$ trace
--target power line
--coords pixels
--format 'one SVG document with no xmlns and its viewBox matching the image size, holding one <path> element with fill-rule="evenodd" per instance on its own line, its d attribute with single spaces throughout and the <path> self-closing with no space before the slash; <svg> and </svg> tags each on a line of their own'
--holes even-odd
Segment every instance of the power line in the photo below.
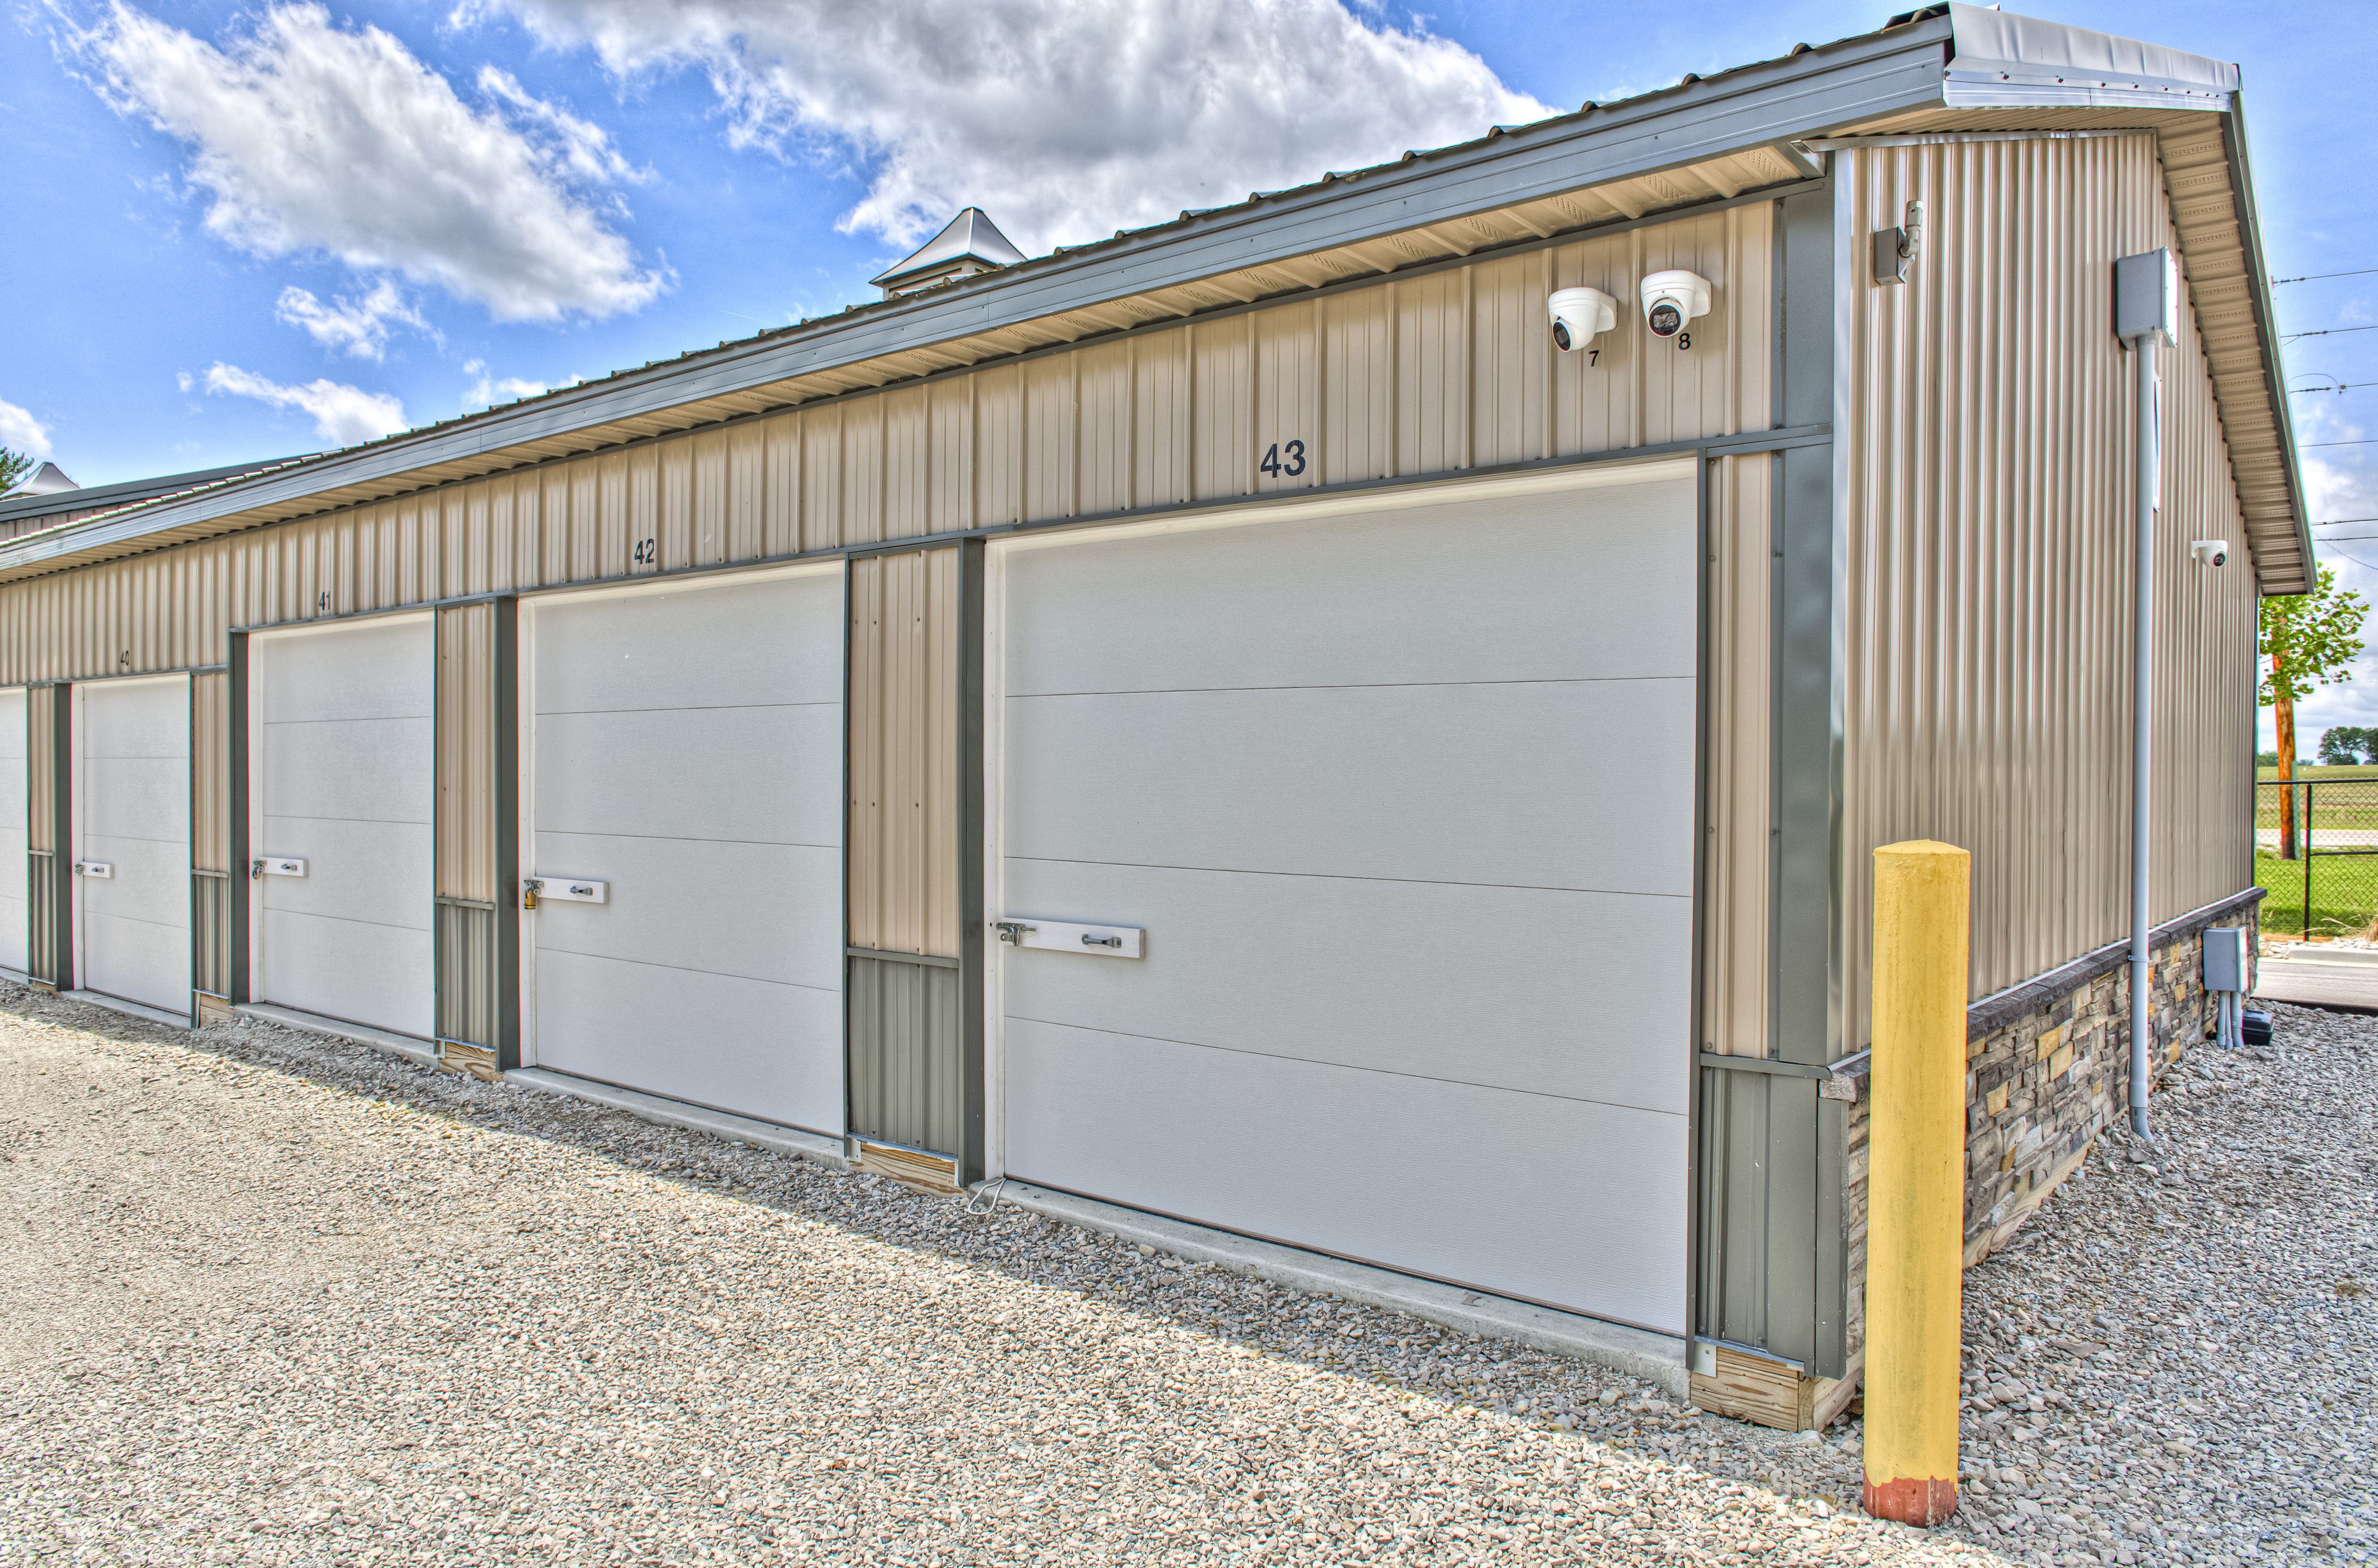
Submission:
<svg viewBox="0 0 2378 1568">
<path fill-rule="evenodd" d="M 2300 447 L 2307 449 L 2314 448 L 2337 447 L 2350 445 L 2378 444 L 2378 438 L 2366 439 L 2347 440 L 2314 443 L 2299 443 Z"/>
<path fill-rule="evenodd" d="M 2378 268 L 2325 274 L 2307 275 L 2290 278 L 2277 279 L 2272 281 L 2274 286 L 2297 281 L 2328 279 L 2349 276 L 2367 275 L 2378 271 Z"/>
<path fill-rule="evenodd" d="M 2378 516 L 2368 519 L 2338 520 L 2325 520 L 2318 522 L 2313 526 L 2338 526 L 2366 523 L 2378 523 Z"/>
<path fill-rule="evenodd" d="M 2311 336 L 2334 335 L 2368 330 L 2378 329 L 2378 326 L 2360 326 L 2352 328 L 2313 330 L 2286 335 L 2281 341 L 2289 341 Z"/>
<path fill-rule="evenodd" d="M 2341 392 L 2349 389 L 2372 386 L 2378 386 L 2378 381 L 2370 383 L 2360 383 L 2339 384 L 2336 386 L 2289 389 L 2288 395 L 2300 395 L 2310 392 Z"/>
</svg>

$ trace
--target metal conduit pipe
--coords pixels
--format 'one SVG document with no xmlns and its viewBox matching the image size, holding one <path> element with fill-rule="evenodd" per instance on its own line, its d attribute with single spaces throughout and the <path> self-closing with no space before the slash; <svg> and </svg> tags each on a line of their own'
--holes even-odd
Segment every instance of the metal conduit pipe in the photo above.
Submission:
<svg viewBox="0 0 2378 1568">
<path fill-rule="evenodd" d="M 2153 336 L 2144 333 L 2132 340 L 2137 391 L 2136 552 L 2132 880 L 2131 1012 L 2129 1109 L 2132 1131 L 2141 1139 L 2152 1142 L 2148 1115 L 2152 1071 L 2150 847 L 2153 649 L 2154 528 L 2159 463 L 2156 398 L 2157 387 Z"/>
<path fill-rule="evenodd" d="M 2117 335 L 2128 343 L 2135 358 L 2134 677 L 2133 712 L 2130 1079 L 2128 1100 L 2132 1131 L 2142 1140 L 2152 1142 L 2148 1115 L 2153 1076 L 2150 861 L 2155 524 L 2160 498 L 2159 381 L 2154 350 L 2172 339 L 2178 291 L 2177 269 L 2168 249 L 2120 258 L 2115 265 L 2115 323 Z"/>
</svg>

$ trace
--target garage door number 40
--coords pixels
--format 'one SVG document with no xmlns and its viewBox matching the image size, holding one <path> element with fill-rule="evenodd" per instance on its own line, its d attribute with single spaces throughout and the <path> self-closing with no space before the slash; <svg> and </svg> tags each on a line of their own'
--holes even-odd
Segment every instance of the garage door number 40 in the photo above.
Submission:
<svg viewBox="0 0 2378 1568">
<path fill-rule="evenodd" d="M 1295 477 L 1303 474 L 1307 465 L 1305 444 L 1302 439 L 1292 439 L 1283 443 L 1275 442 L 1270 446 L 1258 464 L 1259 471 L 1272 477 Z"/>
</svg>

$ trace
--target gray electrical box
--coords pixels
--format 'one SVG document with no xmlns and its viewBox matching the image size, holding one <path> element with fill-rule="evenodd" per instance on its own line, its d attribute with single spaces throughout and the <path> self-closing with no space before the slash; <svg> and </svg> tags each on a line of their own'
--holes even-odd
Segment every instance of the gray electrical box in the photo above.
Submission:
<svg viewBox="0 0 2378 1568">
<path fill-rule="evenodd" d="M 2204 985 L 2208 991 L 2244 991 L 2249 970 L 2248 930 L 2242 928 L 2212 928 L 2204 930 L 2203 943 Z"/>
<path fill-rule="evenodd" d="M 2129 343 L 2144 334 L 2162 344 L 2176 342 L 2179 283 L 2177 266 L 2168 248 L 2120 258 L 2115 263 L 2115 329 L 2117 337 Z"/>
</svg>

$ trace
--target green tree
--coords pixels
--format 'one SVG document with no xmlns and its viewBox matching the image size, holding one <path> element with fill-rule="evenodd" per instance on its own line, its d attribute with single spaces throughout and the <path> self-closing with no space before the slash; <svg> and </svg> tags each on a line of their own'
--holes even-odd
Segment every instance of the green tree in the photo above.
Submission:
<svg viewBox="0 0 2378 1568">
<path fill-rule="evenodd" d="M 2357 726 L 2333 726 L 2322 732 L 2317 755 L 2322 765 L 2347 766 L 2360 764 L 2372 753 L 2372 731 Z"/>
<path fill-rule="evenodd" d="M 2298 752 L 2293 707 L 2320 685 L 2349 682 L 2351 664 L 2364 647 L 2360 630 L 2369 607 L 2358 594 L 2336 587 L 2333 569 L 2322 567 L 2313 593 L 2264 598 L 2260 603 L 2260 652 L 2268 664 L 2257 695 L 2261 704 L 2274 707 L 2279 778 L 2292 780 Z M 2278 854 L 2285 860 L 2298 857 L 2294 796 L 2292 789 L 2281 791 Z"/>
<path fill-rule="evenodd" d="M 4 497 L 13 492 L 19 481 L 38 466 L 39 460 L 30 454 L 23 453 L 0 446 L 0 497 Z"/>
</svg>

